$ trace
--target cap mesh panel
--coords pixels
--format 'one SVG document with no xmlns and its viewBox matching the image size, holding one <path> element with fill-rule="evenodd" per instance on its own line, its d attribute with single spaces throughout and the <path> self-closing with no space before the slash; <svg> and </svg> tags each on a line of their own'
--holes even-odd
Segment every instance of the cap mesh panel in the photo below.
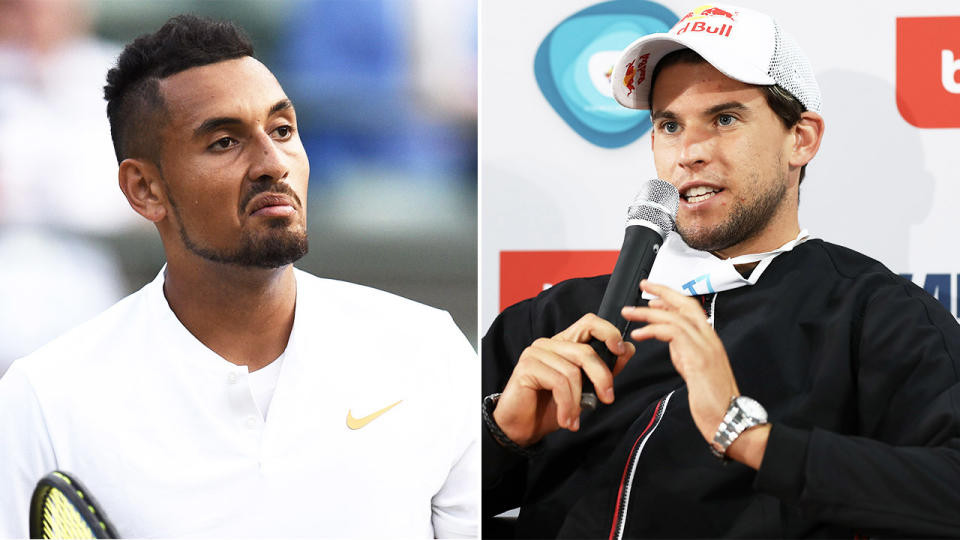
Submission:
<svg viewBox="0 0 960 540">
<path fill-rule="evenodd" d="M 809 61 L 793 38 L 781 29 L 778 23 L 774 23 L 775 33 L 775 47 L 767 73 L 775 80 L 778 85 L 795 97 L 810 111 L 820 112 L 821 104 L 821 96 L 819 87 L 814 77 L 813 70 Z"/>
</svg>

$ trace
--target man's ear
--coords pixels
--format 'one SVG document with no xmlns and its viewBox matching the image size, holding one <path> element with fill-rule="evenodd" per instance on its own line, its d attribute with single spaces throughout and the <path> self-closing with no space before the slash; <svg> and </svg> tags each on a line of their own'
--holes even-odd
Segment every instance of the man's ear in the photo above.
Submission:
<svg viewBox="0 0 960 540">
<path fill-rule="evenodd" d="M 801 115 L 799 122 L 792 128 L 795 137 L 791 158 L 789 162 L 791 166 L 799 168 L 811 161 L 816 154 L 822 141 L 825 127 L 823 117 L 816 112 L 808 111 L 804 111 Z"/>
<path fill-rule="evenodd" d="M 167 198 L 157 166 L 145 159 L 124 159 L 119 165 L 118 178 L 120 188 L 132 208 L 138 213 L 150 221 L 156 223 L 166 218 L 166 206 Z"/>
</svg>

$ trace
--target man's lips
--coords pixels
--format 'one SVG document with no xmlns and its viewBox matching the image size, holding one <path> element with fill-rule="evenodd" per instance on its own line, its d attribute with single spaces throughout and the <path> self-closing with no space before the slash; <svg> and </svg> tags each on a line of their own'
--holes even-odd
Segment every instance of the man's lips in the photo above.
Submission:
<svg viewBox="0 0 960 540">
<path fill-rule="evenodd" d="M 297 207 L 293 200 L 288 196 L 282 194 L 272 193 L 263 193 L 253 198 L 249 203 L 250 215 L 255 216 L 265 216 L 269 217 L 293 215 L 297 211 Z"/>
<path fill-rule="evenodd" d="M 690 183 L 681 186 L 679 190 L 680 196 L 685 205 L 696 205 L 708 201 L 723 191 L 723 188 L 707 184 L 697 183 Z"/>
</svg>

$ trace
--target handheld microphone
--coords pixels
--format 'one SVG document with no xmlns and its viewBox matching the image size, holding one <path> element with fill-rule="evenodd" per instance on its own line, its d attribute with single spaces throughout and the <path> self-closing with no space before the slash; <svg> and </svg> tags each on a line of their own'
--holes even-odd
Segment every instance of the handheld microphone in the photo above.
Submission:
<svg viewBox="0 0 960 540">
<path fill-rule="evenodd" d="M 621 315 L 622 307 L 637 304 L 640 296 L 639 282 L 648 276 L 660 247 L 669 231 L 673 230 L 679 203 L 679 191 L 668 182 L 658 179 L 652 179 L 643 185 L 628 209 L 624 241 L 612 274 L 596 315 L 610 322 L 620 330 L 621 336 L 625 333 L 628 323 Z M 598 403 L 592 382 L 584 374 L 581 398 L 581 409 L 594 410 Z M 589 343 L 610 369 L 614 368 L 616 358 L 609 350 L 604 342 L 594 338 Z"/>
</svg>

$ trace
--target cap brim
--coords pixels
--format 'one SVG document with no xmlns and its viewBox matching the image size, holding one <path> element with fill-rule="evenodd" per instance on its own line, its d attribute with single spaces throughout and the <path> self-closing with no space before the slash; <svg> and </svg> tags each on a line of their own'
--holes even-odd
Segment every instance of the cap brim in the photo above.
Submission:
<svg viewBox="0 0 960 540">
<path fill-rule="evenodd" d="M 655 67 L 663 57 L 672 52 L 686 48 L 692 49 L 719 71 L 729 77 L 748 84 L 767 85 L 776 84 L 766 71 L 766 67 L 756 66 L 739 59 L 735 54 L 724 59 L 716 48 L 695 39 L 688 39 L 665 33 L 657 33 L 641 37 L 625 48 L 616 62 L 611 77 L 612 93 L 617 102 L 628 108 L 646 110 L 651 108 L 649 101 L 652 76 Z"/>
</svg>

